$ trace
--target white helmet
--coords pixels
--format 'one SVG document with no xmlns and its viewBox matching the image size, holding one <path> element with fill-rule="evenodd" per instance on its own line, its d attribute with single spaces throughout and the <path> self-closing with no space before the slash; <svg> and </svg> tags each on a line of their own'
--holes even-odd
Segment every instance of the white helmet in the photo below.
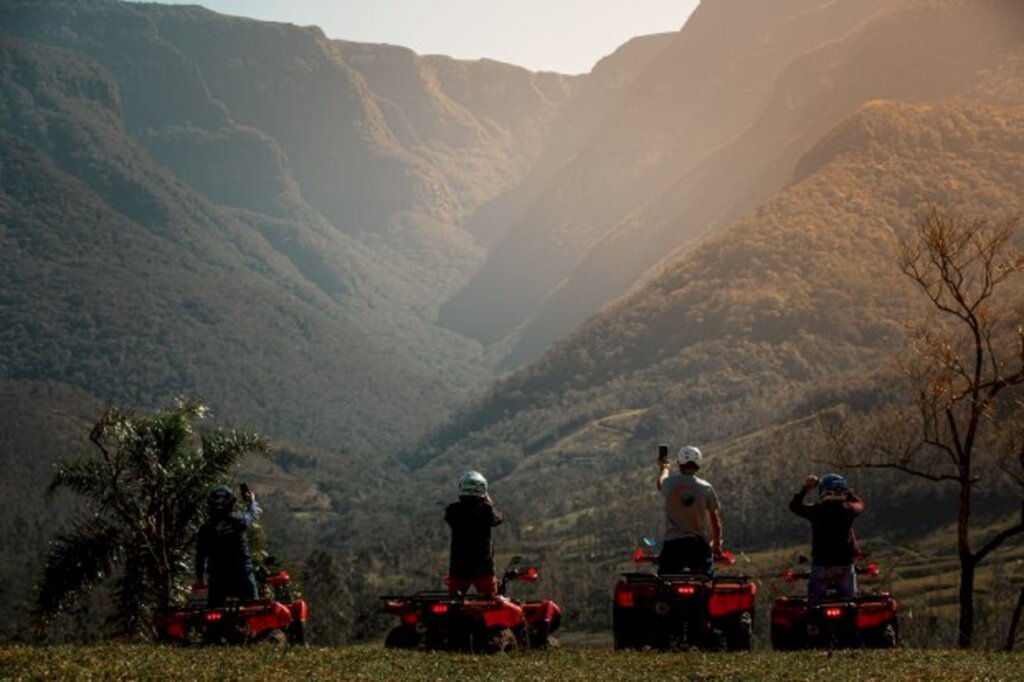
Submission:
<svg viewBox="0 0 1024 682">
<path fill-rule="evenodd" d="M 693 446 L 682 446 L 677 453 L 677 459 L 679 464 L 682 465 L 693 464 L 699 467 L 702 461 L 702 454 L 698 448 Z"/>
<path fill-rule="evenodd" d="M 476 471 L 470 471 L 463 474 L 460 478 L 458 483 L 459 493 L 462 496 L 484 497 L 487 493 L 487 480 L 483 475 Z"/>
</svg>

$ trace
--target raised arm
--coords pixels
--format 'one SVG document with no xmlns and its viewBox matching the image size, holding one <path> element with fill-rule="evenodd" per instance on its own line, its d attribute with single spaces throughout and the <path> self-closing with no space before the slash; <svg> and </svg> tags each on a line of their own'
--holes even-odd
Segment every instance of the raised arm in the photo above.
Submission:
<svg viewBox="0 0 1024 682">
<path fill-rule="evenodd" d="M 811 511 L 815 505 L 809 505 L 804 502 L 805 497 L 807 493 L 818 485 L 818 478 L 812 475 L 807 477 L 803 486 L 799 492 L 794 495 L 790 502 L 789 507 L 790 511 L 804 518 L 811 518 Z"/>
<path fill-rule="evenodd" d="M 660 468 L 656 481 L 657 490 L 661 490 L 664 482 L 670 475 L 670 469 L 668 465 L 665 465 Z"/>
<path fill-rule="evenodd" d="M 262 510 L 257 503 L 254 494 L 249 492 L 247 496 L 247 506 L 243 512 L 239 516 L 239 517 L 244 526 L 248 528 L 254 524 L 260 515 Z"/>
<path fill-rule="evenodd" d="M 492 500 L 490 498 L 488 494 L 486 498 L 491 510 L 491 519 L 490 524 L 493 528 L 499 525 L 505 520 L 504 514 L 495 507 Z"/>
<path fill-rule="evenodd" d="M 866 505 L 864 500 L 855 495 L 852 491 L 847 492 L 846 505 L 853 516 L 857 516 L 864 512 Z"/>
</svg>

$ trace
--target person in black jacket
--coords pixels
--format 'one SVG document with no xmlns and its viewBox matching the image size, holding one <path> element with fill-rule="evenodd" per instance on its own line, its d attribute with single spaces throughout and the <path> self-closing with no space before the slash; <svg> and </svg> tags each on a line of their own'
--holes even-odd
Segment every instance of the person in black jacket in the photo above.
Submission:
<svg viewBox="0 0 1024 682">
<path fill-rule="evenodd" d="M 241 513 L 234 513 L 236 499 L 230 486 L 219 486 L 211 491 L 208 498 L 208 519 L 199 530 L 197 546 L 194 589 L 208 588 L 207 605 L 214 608 L 223 605 L 228 597 L 244 600 L 254 600 L 259 597 L 246 532 L 258 517 L 261 511 L 252 492 L 243 483 L 242 496 L 247 508 Z"/>
<path fill-rule="evenodd" d="M 810 521 L 812 526 L 812 551 L 811 568 L 808 585 L 808 596 L 812 599 L 821 599 L 831 592 L 840 597 L 855 597 L 857 589 L 854 561 L 860 554 L 853 528 L 854 521 L 865 510 L 865 503 L 848 488 L 846 480 L 838 474 L 826 474 L 819 479 L 814 475 L 807 477 L 802 489 L 792 498 L 789 507 L 792 512 Z M 805 495 L 816 487 L 819 491 L 820 502 L 809 504 L 804 501 Z"/>
<path fill-rule="evenodd" d="M 444 520 L 452 528 L 448 582 L 449 593 L 464 595 L 472 585 L 480 595 L 493 595 L 497 593 L 498 587 L 493 560 L 493 548 L 490 530 L 503 522 L 504 516 L 495 507 L 488 494 L 486 479 L 475 470 L 462 475 L 459 480 L 459 500 L 446 508 Z"/>
</svg>

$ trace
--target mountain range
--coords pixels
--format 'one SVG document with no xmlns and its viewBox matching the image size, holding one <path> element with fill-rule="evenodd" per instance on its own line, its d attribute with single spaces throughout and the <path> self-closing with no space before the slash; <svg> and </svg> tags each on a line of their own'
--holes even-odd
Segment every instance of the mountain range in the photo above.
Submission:
<svg viewBox="0 0 1024 682">
<path fill-rule="evenodd" d="M 726 510 L 730 542 L 755 547 L 800 540 L 802 529 L 784 515 L 785 493 L 814 461 L 817 414 L 841 405 L 864 409 L 886 399 L 905 322 L 926 310 L 896 266 L 893 247 L 933 207 L 1003 221 L 1021 215 L 1024 192 L 1024 5 L 1007 0 L 704 0 L 682 31 L 632 39 L 581 77 L 531 72 L 506 64 L 418 55 L 402 47 L 330 40 L 316 28 L 251 21 L 201 9 L 103 0 L 10 0 L 0 5 L 0 322 L 0 462 L 15 475 L 0 484 L 20 510 L 0 524 L 0 538 L 22 558 L 1 565 L 4 604 L 24 598 L 41 539 L 74 508 L 68 499 L 45 503 L 41 494 L 54 459 L 82 446 L 89 421 L 109 401 L 147 410 L 189 393 L 211 402 L 219 422 L 254 426 L 275 440 L 275 460 L 247 470 L 268 504 L 268 529 L 294 561 L 316 548 L 372 552 L 372 572 L 425 580 L 443 560 L 447 536 L 437 508 L 462 470 L 485 471 L 510 519 L 501 537 L 580 577 L 564 596 L 599 610 L 608 571 L 636 535 L 658 529 L 650 456 L 657 442 L 702 444 Z M 945 517 L 920 513 L 931 493 L 867 475 L 856 484 L 869 492 L 899 489 L 906 494 L 881 502 L 865 531 L 891 531 L 895 513 L 933 529 Z"/>
</svg>

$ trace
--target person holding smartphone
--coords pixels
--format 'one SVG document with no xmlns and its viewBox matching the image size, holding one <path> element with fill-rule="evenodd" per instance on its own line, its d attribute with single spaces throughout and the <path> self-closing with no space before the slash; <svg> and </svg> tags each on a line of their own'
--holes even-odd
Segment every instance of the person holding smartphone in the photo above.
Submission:
<svg viewBox="0 0 1024 682">
<path fill-rule="evenodd" d="M 695 572 L 712 574 L 714 558 L 722 554 L 722 525 L 718 498 L 711 484 L 695 475 L 702 464 L 702 453 L 698 448 L 691 446 L 680 447 L 676 457 L 679 468 L 679 474 L 671 474 L 668 446 L 659 446 L 657 487 L 665 499 L 666 528 L 659 560 L 659 575 Z"/>
<path fill-rule="evenodd" d="M 240 513 L 234 512 L 236 499 L 231 487 L 224 485 L 214 488 L 208 496 L 208 517 L 198 533 L 194 590 L 208 588 L 207 603 L 210 607 L 222 606 L 229 597 L 245 600 L 254 600 L 258 598 L 258 591 L 246 533 L 262 512 L 252 492 L 244 482 L 239 488 L 246 508 Z"/>
<path fill-rule="evenodd" d="M 802 487 L 791 499 L 789 509 L 795 514 L 810 521 L 812 530 L 812 552 L 810 574 L 808 584 L 808 595 L 810 599 L 821 599 L 831 593 L 841 597 L 854 597 L 857 592 L 855 561 L 860 551 L 853 528 L 854 522 L 865 509 L 865 502 L 851 491 L 845 478 L 839 474 L 831 473 L 819 477 L 812 475 L 807 477 Z M 805 503 L 805 497 L 817 487 L 820 501 L 813 503 Z"/>
<path fill-rule="evenodd" d="M 462 475 L 458 482 L 459 500 L 446 507 L 444 519 L 451 529 L 451 538 L 448 580 L 449 593 L 453 595 L 465 595 L 471 586 L 481 595 L 495 595 L 498 590 L 493 558 L 492 529 L 504 522 L 504 516 L 495 506 L 489 495 L 486 478 L 477 471 L 469 471 Z"/>
</svg>

